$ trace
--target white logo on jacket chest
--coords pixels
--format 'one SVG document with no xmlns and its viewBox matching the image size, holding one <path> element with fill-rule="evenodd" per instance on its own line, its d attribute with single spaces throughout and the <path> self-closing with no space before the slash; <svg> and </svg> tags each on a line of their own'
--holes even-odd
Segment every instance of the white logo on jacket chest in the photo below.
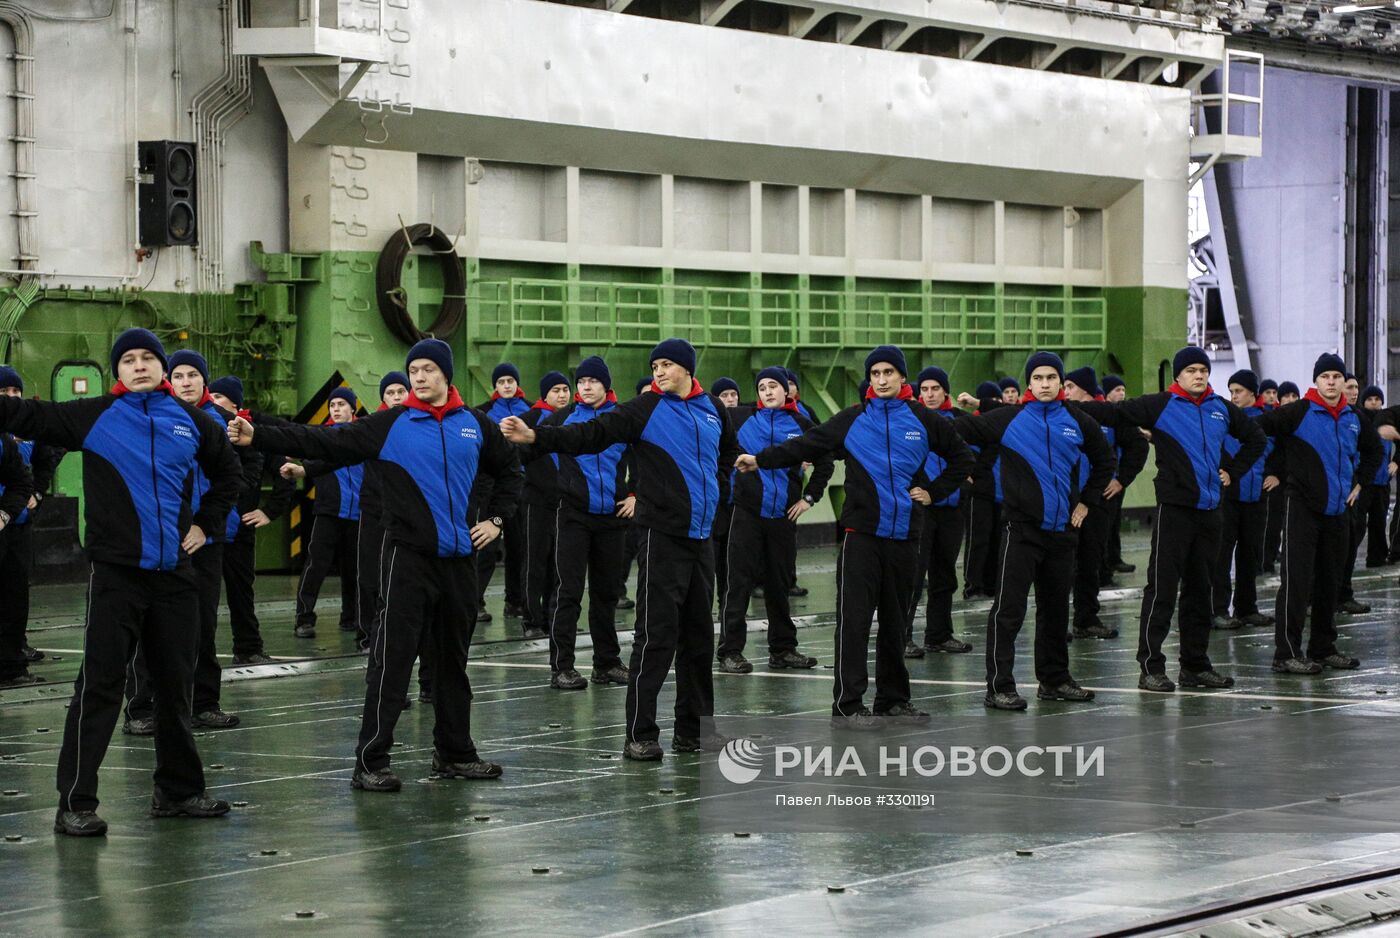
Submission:
<svg viewBox="0 0 1400 938">
<path fill-rule="evenodd" d="M 904 437 L 906 441 L 923 441 L 923 436 L 921 432 L 916 430 L 911 430 L 906 432 Z"/>
<path fill-rule="evenodd" d="M 478 436 L 476 428 L 469 426 L 463 426 L 460 430 L 461 437 L 467 439 L 476 440 Z"/>
<path fill-rule="evenodd" d="M 1211 411 L 1209 414 L 1210 418 L 1214 420 L 1225 422 L 1228 419 L 1224 413 L 1217 411 Z"/>
<path fill-rule="evenodd" d="M 1069 440 L 1076 442 L 1079 442 L 1081 438 L 1076 428 L 1069 426 L 1065 426 L 1061 428 L 1062 436 Z"/>
<path fill-rule="evenodd" d="M 192 440 L 194 439 L 194 432 L 192 428 L 185 425 L 177 424 L 172 427 L 172 432 L 177 436 Z"/>
</svg>

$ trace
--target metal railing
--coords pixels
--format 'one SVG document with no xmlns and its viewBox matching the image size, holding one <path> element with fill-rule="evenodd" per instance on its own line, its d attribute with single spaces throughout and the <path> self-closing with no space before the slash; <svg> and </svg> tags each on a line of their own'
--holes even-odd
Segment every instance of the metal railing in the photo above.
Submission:
<svg viewBox="0 0 1400 938">
<path fill-rule="evenodd" d="M 1102 297 L 1084 297 L 774 289 L 527 279 L 514 279 L 474 283 L 469 298 L 469 328 L 472 341 L 505 344 L 556 344 L 646 346 L 676 334 L 709 348 L 856 348 L 891 342 L 909 348 L 966 348 L 996 350 L 1045 348 L 1098 350 L 1106 345 L 1107 303 Z"/>
</svg>

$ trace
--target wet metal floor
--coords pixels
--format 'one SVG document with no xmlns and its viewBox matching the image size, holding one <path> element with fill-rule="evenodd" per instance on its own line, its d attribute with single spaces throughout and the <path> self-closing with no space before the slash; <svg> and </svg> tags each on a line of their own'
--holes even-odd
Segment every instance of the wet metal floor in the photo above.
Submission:
<svg viewBox="0 0 1400 938">
<path fill-rule="evenodd" d="M 1000 742 L 1021 739 L 1028 729 L 1101 719 L 1105 737 L 1134 737 L 1139 759 L 1123 761 L 1113 748 L 1105 774 L 1079 782 L 1038 781 L 1032 806 L 1000 813 L 992 779 L 977 792 L 944 776 L 928 783 L 939 804 L 868 823 L 828 813 L 822 832 L 794 832 L 751 812 L 768 779 L 749 786 L 729 781 L 715 755 L 670 755 L 659 765 L 622 761 L 624 687 L 551 691 L 544 644 L 515 641 L 519 625 L 500 616 L 480 632 L 468 670 L 476 695 L 472 720 L 482 755 L 506 766 L 496 782 L 429 781 L 432 710 L 416 704 L 400 720 L 393 763 L 406 785 L 397 796 L 352 792 L 348 784 L 363 693 L 363 666 L 326 602 L 319 640 L 292 639 L 288 578 L 260 579 L 269 651 L 288 662 L 225 673 L 224 709 L 241 714 L 242 727 L 199 737 L 211 791 L 238 805 L 227 819 L 155 822 L 146 816 L 153 752 L 150 740 L 116 735 L 100 778 L 107 839 L 63 839 L 52 834 L 54 767 L 80 639 L 81 598 L 70 588 L 41 591 L 30 643 L 60 657 L 37 666 L 53 686 L 0 693 L 0 935 L 405 934 L 703 934 L 732 932 L 996 935 L 1104 934 L 1184 909 L 1400 864 L 1400 794 L 1394 740 L 1400 684 L 1399 593 L 1391 570 L 1357 575 L 1358 594 L 1374 611 L 1342 620 L 1343 648 L 1364 660 L 1360 670 L 1293 679 L 1270 673 L 1272 636 L 1254 629 L 1212 635 L 1212 658 L 1239 681 L 1233 691 L 1156 696 L 1137 691 L 1134 652 L 1141 572 L 1125 577 L 1104 611 L 1125 637 L 1070 646 L 1075 675 L 1099 696 L 1089 707 L 1032 701 L 1027 714 L 991 713 L 981 707 L 986 603 L 959 605 L 956 625 L 975 653 L 909 661 L 915 702 L 935 715 L 930 727 L 900 727 L 888 735 L 903 745 Z M 714 675 L 720 728 L 755 738 L 764 758 L 783 741 L 809 746 L 844 742 L 824 725 L 831 701 L 831 672 L 768 672 L 761 634 L 750 635 L 754 675 Z M 814 548 L 801 555 L 803 650 L 831 663 L 834 551 Z M 1017 649 L 1022 692 L 1032 691 L 1029 624 Z M 1128 559 L 1143 568 L 1146 538 L 1134 536 Z M 1288 779 L 1304 779 L 1309 791 L 1286 791 Z M 1121 828 L 1123 801 L 1135 822 Z"/>
</svg>

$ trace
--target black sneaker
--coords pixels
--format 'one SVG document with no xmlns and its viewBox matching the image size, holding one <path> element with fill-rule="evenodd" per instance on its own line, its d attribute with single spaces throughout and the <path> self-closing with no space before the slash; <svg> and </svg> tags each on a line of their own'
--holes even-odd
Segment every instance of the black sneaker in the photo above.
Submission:
<svg viewBox="0 0 1400 938">
<path fill-rule="evenodd" d="M 156 818 L 177 817 L 206 818 L 219 817 L 227 814 L 231 808 L 227 801 L 212 798 L 205 792 L 180 800 L 169 799 L 158 788 L 153 791 L 149 815 Z"/>
<path fill-rule="evenodd" d="M 1371 610 L 1371 606 L 1353 599 L 1338 604 L 1337 610 L 1342 613 L 1355 615 L 1369 613 Z"/>
<path fill-rule="evenodd" d="M 1183 669 L 1179 670 L 1177 682 L 1181 687 L 1198 687 L 1216 689 L 1233 687 L 1235 683 L 1234 678 L 1223 675 L 1211 668 L 1200 672 L 1194 672 Z"/>
<path fill-rule="evenodd" d="M 868 731 L 877 730 L 883 727 L 885 721 L 874 715 L 868 708 L 862 707 L 848 715 L 833 714 L 831 718 L 831 724 L 833 728 L 860 731 Z"/>
<path fill-rule="evenodd" d="M 1136 572 L 1136 565 L 1120 561 L 1112 566 L 1115 573 L 1126 574 Z"/>
<path fill-rule="evenodd" d="M 620 665 L 615 665 L 607 668 L 594 668 L 591 675 L 591 681 L 595 684 L 607 684 L 626 685 L 628 681 L 628 670 Z"/>
<path fill-rule="evenodd" d="M 433 702 L 433 696 L 430 688 L 419 687 L 418 700 L 421 703 L 431 705 Z"/>
<path fill-rule="evenodd" d="M 546 638 L 548 634 L 545 630 L 532 627 L 523 629 L 523 638 L 527 640 L 537 640 Z"/>
<path fill-rule="evenodd" d="M 1072 637 L 1080 639 L 1098 639 L 1103 640 L 1114 639 L 1119 636 L 1119 630 L 1101 623 L 1096 623 L 1085 627 L 1077 627 L 1072 630 Z"/>
<path fill-rule="evenodd" d="M 433 777 L 440 778 L 478 780 L 487 780 L 501 778 L 504 769 L 498 764 L 480 760 L 463 763 L 446 761 L 435 751 L 433 755 L 431 773 Z"/>
<path fill-rule="evenodd" d="M 753 668 L 752 664 L 742 654 L 732 654 L 719 657 L 719 670 L 724 673 L 739 674 L 747 674 L 752 672 Z"/>
<path fill-rule="evenodd" d="M 313 639 L 317 636 L 314 624 L 297 624 L 294 628 L 294 637 L 301 639 Z"/>
<path fill-rule="evenodd" d="M 1271 664 L 1271 669 L 1274 673 L 1300 675 L 1317 675 L 1323 671 L 1323 666 L 1317 662 L 1297 657 L 1288 659 L 1276 660 Z"/>
<path fill-rule="evenodd" d="M 355 632 L 359 631 L 359 627 L 357 623 L 341 621 L 338 627 L 341 632 Z"/>
<path fill-rule="evenodd" d="M 1072 702 L 1091 702 L 1095 696 L 1094 692 L 1083 688 L 1072 679 L 1053 687 L 1041 683 L 1037 689 L 1037 698 L 1041 700 L 1048 700 Z"/>
<path fill-rule="evenodd" d="M 26 644 L 22 646 L 22 653 L 26 662 L 30 663 L 34 663 L 45 659 L 45 653 Z"/>
<path fill-rule="evenodd" d="M 104 836 L 107 832 L 108 824 L 93 811 L 66 811 L 59 809 L 55 815 L 54 832 L 76 837 L 97 836 Z"/>
<path fill-rule="evenodd" d="M 902 702 L 893 705 L 882 711 L 875 711 L 874 715 L 888 723 L 912 725 L 923 725 L 929 723 L 931 718 L 927 712 L 917 709 L 910 704 Z"/>
<path fill-rule="evenodd" d="M 1241 620 L 1246 626 L 1256 628 L 1273 628 L 1276 623 L 1274 617 L 1256 612 L 1245 615 Z"/>
<path fill-rule="evenodd" d="M 1312 661 L 1324 667 L 1339 670 L 1354 670 L 1359 668 L 1361 663 L 1359 659 L 1337 653 L 1320 658 L 1313 658 Z"/>
<path fill-rule="evenodd" d="M 776 655 L 770 654 L 768 659 L 769 667 L 776 669 L 810 669 L 815 667 L 819 661 L 815 658 L 805 655 L 795 650 L 789 650 Z"/>
<path fill-rule="evenodd" d="M 631 610 L 635 608 L 636 604 L 634 600 L 624 595 L 618 602 L 616 608 L 620 610 Z"/>
<path fill-rule="evenodd" d="M 922 648 L 928 652 L 942 654 L 962 654 L 972 651 L 973 646 L 969 643 L 958 640 L 954 638 L 950 638 L 941 642 L 927 643 Z"/>
<path fill-rule="evenodd" d="M 521 605 L 507 601 L 504 605 L 503 610 L 503 615 L 507 618 L 523 618 L 526 609 Z"/>
<path fill-rule="evenodd" d="M 806 597 L 809 593 L 808 589 L 799 585 L 794 585 L 789 588 L 788 595 L 791 597 L 798 597 L 796 598 Z"/>
<path fill-rule="evenodd" d="M 193 727 L 215 729 L 230 729 L 238 726 L 241 721 L 238 716 L 226 713 L 220 709 L 216 708 L 195 714 L 191 722 Z"/>
<path fill-rule="evenodd" d="M 493 621 L 493 617 L 491 613 L 483 608 L 478 611 L 477 618 L 477 623 L 489 623 Z"/>
<path fill-rule="evenodd" d="M 26 671 L 17 675 L 6 678 L 0 678 L 0 689 L 9 689 L 46 683 L 45 679 L 41 676 Z"/>
<path fill-rule="evenodd" d="M 905 642 L 903 657 L 907 659 L 921 659 L 925 657 L 925 648 L 912 642 Z"/>
<path fill-rule="evenodd" d="M 555 689 L 564 690 L 582 690 L 588 686 L 588 682 L 576 669 L 567 669 L 554 673 L 551 677 L 550 686 Z"/>
<path fill-rule="evenodd" d="M 261 653 L 255 653 L 247 655 L 235 655 L 233 658 L 233 664 L 238 666 L 259 665 L 273 662 L 273 658 Z"/>
<path fill-rule="evenodd" d="M 1144 690 L 1162 693 L 1173 693 L 1176 689 L 1175 684 L 1164 674 L 1144 674 L 1139 677 L 1138 688 Z"/>
<path fill-rule="evenodd" d="M 984 698 L 984 708 L 1011 711 L 1023 711 L 1027 709 L 1027 701 L 1017 693 L 1013 692 L 1005 692 L 987 693 Z"/>
<path fill-rule="evenodd" d="M 127 719 L 123 723 L 122 731 L 124 735 L 140 736 L 153 736 L 155 732 L 155 717 Z"/>
<path fill-rule="evenodd" d="M 625 744 L 623 752 L 624 758 L 635 761 L 662 761 L 664 754 L 658 742 L 651 740 L 631 740 Z"/>
<path fill-rule="evenodd" d="M 733 741 L 733 738 L 717 733 L 713 733 L 698 737 L 690 737 L 678 735 L 673 735 L 671 746 L 671 751 L 676 753 L 720 752 L 728 743 Z"/>
<path fill-rule="evenodd" d="M 379 793 L 398 792 L 402 786 L 400 778 L 387 767 L 383 769 L 369 772 L 357 769 L 352 773 L 351 785 L 353 789 Z"/>
<path fill-rule="evenodd" d="M 1219 630 L 1233 630 L 1241 628 L 1243 624 L 1242 620 L 1229 616 L 1216 615 L 1211 617 L 1211 628 Z"/>
</svg>

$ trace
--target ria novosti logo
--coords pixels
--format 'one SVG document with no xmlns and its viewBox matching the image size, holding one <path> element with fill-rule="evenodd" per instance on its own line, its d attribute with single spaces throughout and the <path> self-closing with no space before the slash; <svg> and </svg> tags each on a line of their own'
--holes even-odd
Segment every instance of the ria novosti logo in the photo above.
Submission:
<svg viewBox="0 0 1400 938">
<path fill-rule="evenodd" d="M 942 775 L 951 778 L 981 776 L 996 778 L 1011 775 L 1027 778 L 1105 776 L 1106 758 L 1105 746 L 1027 746 L 1013 751 L 1003 746 L 980 748 L 966 746 L 879 747 L 876 753 L 863 756 L 857 748 L 779 746 L 773 749 L 773 771 L 776 778 L 793 775 L 805 777 L 906 777 L 911 775 L 930 778 Z M 766 763 L 764 752 L 751 739 L 732 739 L 719 754 L 718 766 L 723 777 L 732 784 L 746 785 L 758 779 Z"/>
<path fill-rule="evenodd" d="M 729 741 L 720 753 L 718 759 L 718 766 L 725 779 L 734 784 L 747 784 L 757 779 L 761 772 L 763 760 L 760 748 L 751 740 L 740 738 Z"/>
</svg>

